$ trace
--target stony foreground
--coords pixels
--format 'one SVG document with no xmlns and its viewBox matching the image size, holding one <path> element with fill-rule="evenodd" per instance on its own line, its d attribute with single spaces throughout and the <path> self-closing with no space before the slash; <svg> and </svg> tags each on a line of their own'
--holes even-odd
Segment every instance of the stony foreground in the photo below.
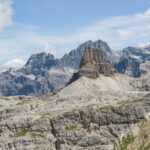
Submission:
<svg viewBox="0 0 150 150">
<path fill-rule="evenodd" d="M 144 150 L 148 150 L 150 146 L 150 92 L 144 92 L 140 93 L 136 92 L 110 92 L 105 91 L 97 93 L 96 97 L 90 95 L 86 100 L 80 96 L 80 100 L 77 96 L 77 104 L 72 105 L 76 99 L 73 95 L 71 100 L 61 96 L 59 94 L 46 96 L 39 99 L 32 97 L 11 97 L 7 98 L 1 97 L 0 114 L 0 149 L 3 150 L 118 150 L 135 150 L 139 149 Z"/>
</svg>

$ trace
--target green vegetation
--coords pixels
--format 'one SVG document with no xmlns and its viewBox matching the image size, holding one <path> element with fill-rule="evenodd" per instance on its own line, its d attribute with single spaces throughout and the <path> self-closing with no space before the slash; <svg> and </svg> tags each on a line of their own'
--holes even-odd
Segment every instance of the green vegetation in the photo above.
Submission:
<svg viewBox="0 0 150 150">
<path fill-rule="evenodd" d="M 20 131 L 14 134 L 16 135 L 13 136 L 17 137 L 21 137 L 26 135 L 30 130 L 26 128 L 25 128 Z"/>
<path fill-rule="evenodd" d="M 146 150 L 150 150 L 150 144 L 149 144 L 143 149 Z"/>
<path fill-rule="evenodd" d="M 36 132 L 32 132 L 27 128 L 23 128 L 25 129 L 22 129 L 18 132 L 13 135 L 14 136 L 10 135 L 12 137 L 21 137 L 26 136 L 27 132 L 28 133 L 30 134 L 32 138 L 36 139 L 37 138 L 44 138 L 45 136 L 41 133 Z"/>
<path fill-rule="evenodd" d="M 65 128 L 65 130 L 71 131 L 76 129 L 77 127 L 77 125 L 73 124 L 69 125 L 68 124 Z"/>
<path fill-rule="evenodd" d="M 147 139 L 148 137 L 148 135 L 146 133 L 144 136 L 144 139 Z"/>
<path fill-rule="evenodd" d="M 123 138 L 122 143 L 120 145 L 120 150 L 126 150 L 129 144 L 131 144 L 133 141 L 134 143 L 135 137 L 132 136 L 134 135 L 128 135 L 127 137 Z"/>
<path fill-rule="evenodd" d="M 45 136 L 43 134 L 39 133 L 31 133 L 31 137 L 35 139 L 38 138 L 44 138 Z"/>
</svg>

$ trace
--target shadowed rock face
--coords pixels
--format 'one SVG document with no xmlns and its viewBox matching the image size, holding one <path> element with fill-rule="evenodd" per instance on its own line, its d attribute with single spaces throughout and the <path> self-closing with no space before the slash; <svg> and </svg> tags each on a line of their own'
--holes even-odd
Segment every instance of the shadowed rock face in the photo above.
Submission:
<svg viewBox="0 0 150 150">
<path fill-rule="evenodd" d="M 140 77 L 141 73 L 140 68 L 140 62 L 137 62 L 139 61 L 132 59 L 124 58 L 115 66 L 118 71 L 119 72 L 125 74 L 129 75 L 127 76 L 136 77 L 134 78 Z"/>
<path fill-rule="evenodd" d="M 79 72 L 74 74 L 73 76 L 73 80 L 75 79 L 79 79 L 77 78 L 84 76 L 94 79 L 95 79 L 99 77 L 99 74 L 102 74 L 106 76 L 112 76 L 110 75 L 114 74 L 115 70 L 108 61 L 107 61 L 105 56 L 102 51 L 96 48 L 87 47 L 85 50 L 84 56 L 83 56 L 81 60 Z"/>
<path fill-rule="evenodd" d="M 55 65 L 56 61 L 54 55 L 50 54 L 50 53 L 48 54 L 44 52 L 37 54 L 35 54 L 31 55 L 31 56 L 27 62 L 25 66 L 32 66 L 32 68 L 41 69 L 41 68 L 45 69 L 49 69 L 53 66 Z"/>
<path fill-rule="evenodd" d="M 129 76 L 137 78 L 141 76 L 141 72 L 140 65 L 145 62 L 148 61 L 150 61 L 150 52 L 149 47 L 142 48 L 132 47 L 128 47 L 124 49 L 123 50 L 121 56 L 120 54 L 120 59 L 118 63 L 114 65 L 116 66 L 115 67 L 118 71 L 118 72 L 129 75 Z"/>
</svg>

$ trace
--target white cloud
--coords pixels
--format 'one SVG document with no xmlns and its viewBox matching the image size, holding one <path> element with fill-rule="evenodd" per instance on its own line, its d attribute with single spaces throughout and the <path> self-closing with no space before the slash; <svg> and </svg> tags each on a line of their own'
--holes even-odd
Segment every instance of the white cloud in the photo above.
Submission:
<svg viewBox="0 0 150 150">
<path fill-rule="evenodd" d="M 147 30 L 148 28 L 150 31 L 150 24 L 148 24 L 147 26 Z"/>
<path fill-rule="evenodd" d="M 51 44 L 56 45 L 63 46 L 70 45 L 74 45 L 74 46 L 83 42 L 87 40 L 93 40 L 102 39 L 109 43 L 113 48 L 117 49 L 122 48 L 125 46 L 138 44 L 139 42 L 144 40 L 150 36 L 150 30 L 149 26 L 150 22 L 150 9 L 149 9 L 144 12 L 131 15 L 127 16 L 124 16 L 114 17 L 99 21 L 91 25 L 83 27 L 78 27 L 80 28 L 75 29 L 70 33 L 63 36 L 39 36 L 38 33 L 34 33 L 32 39 L 33 39 L 38 42 L 39 41 L 50 41 Z"/>
<path fill-rule="evenodd" d="M 139 13 L 135 15 L 136 18 L 140 20 L 143 19 L 150 19 L 150 8 L 143 13 Z"/>
<path fill-rule="evenodd" d="M 9 30 L 9 32 L 3 35 L 2 33 L 0 36 L 0 55 L 3 60 L 10 57 L 27 58 L 33 53 L 39 52 L 39 49 L 49 51 L 56 55 L 60 57 L 65 53 L 76 47 L 81 43 L 87 40 L 95 40 L 100 39 L 104 40 L 109 43 L 110 46 L 114 49 L 121 49 L 127 46 L 138 46 L 138 43 L 142 43 L 145 41 L 149 41 L 150 33 L 150 8 L 144 12 L 139 13 L 126 16 L 113 17 L 98 21 L 90 25 L 73 29 L 71 31 L 65 31 L 64 35 L 59 35 L 51 34 L 52 29 L 44 31 L 39 27 L 35 27 L 26 25 L 18 24 L 14 24 L 13 30 Z M 57 33 L 59 32 L 57 29 Z"/>
<path fill-rule="evenodd" d="M 21 59 L 12 59 L 14 60 L 10 60 L 0 66 L 0 72 L 3 71 L 8 70 L 10 68 L 18 69 L 24 66 L 22 65 L 25 65 L 25 61 Z"/>
<path fill-rule="evenodd" d="M 10 26 L 12 23 L 13 10 L 12 9 L 12 0 L 1 0 L 0 3 L 0 31 L 1 31 L 6 27 Z"/>
<path fill-rule="evenodd" d="M 123 38 L 126 38 L 134 36 L 136 34 L 134 32 L 129 30 L 123 29 L 118 29 L 117 31 L 119 35 Z"/>
</svg>

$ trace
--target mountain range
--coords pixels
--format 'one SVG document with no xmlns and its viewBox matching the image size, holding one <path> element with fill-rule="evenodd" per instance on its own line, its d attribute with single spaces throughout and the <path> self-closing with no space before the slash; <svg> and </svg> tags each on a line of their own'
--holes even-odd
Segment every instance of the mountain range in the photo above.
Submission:
<svg viewBox="0 0 150 150">
<path fill-rule="evenodd" d="M 108 44 L 101 40 L 99 40 L 94 42 L 88 41 L 80 45 L 75 49 L 66 54 L 60 59 L 55 58 L 54 55 L 43 52 L 38 54 L 31 55 L 26 64 L 21 69 L 17 70 L 11 68 L 7 71 L 0 74 L 0 95 L 8 96 L 23 95 L 30 95 L 39 96 L 47 94 L 50 92 L 55 92 L 60 89 L 64 87 L 71 79 L 73 74 L 79 70 L 81 60 L 87 47 L 96 48 L 103 52 L 103 54 L 106 59 L 113 67 L 119 73 L 126 74 L 130 76 L 135 78 L 139 78 L 144 72 L 140 69 L 141 64 L 146 63 L 144 62 L 150 61 L 150 45 L 143 48 L 129 47 L 126 48 L 121 51 L 116 51 L 112 50 Z"/>
</svg>

